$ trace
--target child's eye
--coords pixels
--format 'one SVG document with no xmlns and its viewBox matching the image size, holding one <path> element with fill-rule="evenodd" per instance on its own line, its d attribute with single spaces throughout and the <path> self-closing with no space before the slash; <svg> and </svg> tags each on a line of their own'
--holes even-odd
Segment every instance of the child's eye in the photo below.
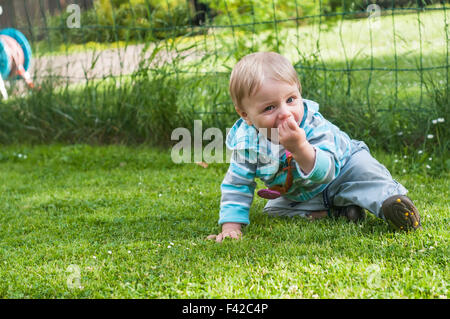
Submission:
<svg viewBox="0 0 450 319">
<path fill-rule="evenodd" d="M 264 112 L 266 112 L 271 110 L 275 107 L 273 105 L 266 107 L 264 110 Z"/>
<path fill-rule="evenodd" d="M 291 97 L 287 99 L 287 103 L 292 103 L 294 101 L 294 97 Z"/>
</svg>

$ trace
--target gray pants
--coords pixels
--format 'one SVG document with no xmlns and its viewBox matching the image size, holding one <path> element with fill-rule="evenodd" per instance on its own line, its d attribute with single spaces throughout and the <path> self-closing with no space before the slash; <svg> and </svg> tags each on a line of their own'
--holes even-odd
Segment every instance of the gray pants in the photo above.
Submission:
<svg viewBox="0 0 450 319">
<path fill-rule="evenodd" d="M 265 212 L 272 216 L 300 216 L 307 217 L 312 211 L 321 211 L 343 206 L 356 205 L 362 207 L 380 218 L 385 219 L 381 209 L 382 203 L 389 197 L 395 195 L 404 195 L 408 192 L 401 184 L 394 180 L 388 170 L 374 158 L 371 156 L 368 148 L 364 142 L 353 140 L 353 152 L 350 158 L 342 168 L 336 179 L 321 193 L 306 202 L 296 202 L 283 197 L 268 201 L 264 209 Z"/>
</svg>

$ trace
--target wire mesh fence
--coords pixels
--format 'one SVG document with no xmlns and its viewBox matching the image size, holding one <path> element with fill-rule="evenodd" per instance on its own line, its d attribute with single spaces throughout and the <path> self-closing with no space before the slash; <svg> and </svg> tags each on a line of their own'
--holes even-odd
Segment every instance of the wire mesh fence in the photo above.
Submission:
<svg viewBox="0 0 450 319">
<path fill-rule="evenodd" d="M 0 4 L 3 10 L 0 20 L 1 27 L 14 27 L 23 32 L 30 41 L 33 49 L 32 76 L 39 85 L 52 88 L 50 94 L 57 94 L 57 88 L 72 90 L 89 87 L 89 92 L 104 96 L 105 88 L 113 82 L 115 88 L 134 85 L 136 78 L 146 73 L 173 77 L 175 81 L 160 81 L 160 91 L 176 92 L 177 110 L 188 111 L 205 120 L 207 126 L 229 127 L 236 116 L 228 92 L 228 79 L 232 66 L 243 56 L 254 51 L 276 51 L 289 58 L 297 70 L 302 83 L 303 97 L 315 100 L 321 105 L 321 112 L 358 137 L 372 137 L 376 139 L 401 140 L 403 144 L 419 145 L 437 143 L 436 139 L 429 142 L 425 136 L 436 135 L 448 136 L 448 130 L 434 127 L 433 120 L 446 117 L 449 109 L 449 35 L 450 7 L 448 1 L 400 0 L 367 1 L 329 0 L 262 0 L 94 0 L 24 0 L 12 1 L 2 0 Z M 25 91 L 20 81 L 12 80 L 9 90 L 19 96 Z M 156 105 L 161 96 L 150 89 L 142 93 L 157 96 L 151 102 Z M 446 141 L 439 141 L 440 148 L 447 149 Z"/>
</svg>

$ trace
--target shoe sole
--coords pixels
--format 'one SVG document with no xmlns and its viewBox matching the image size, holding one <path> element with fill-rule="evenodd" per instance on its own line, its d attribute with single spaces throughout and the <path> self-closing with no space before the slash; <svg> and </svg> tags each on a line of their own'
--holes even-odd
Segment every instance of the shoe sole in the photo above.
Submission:
<svg viewBox="0 0 450 319">
<path fill-rule="evenodd" d="M 382 206 L 382 210 L 386 220 L 390 222 L 395 228 L 406 231 L 413 230 L 421 229 L 420 216 L 417 209 L 410 199 L 406 196 L 401 195 L 397 195 L 389 198 L 385 200 Z"/>
</svg>

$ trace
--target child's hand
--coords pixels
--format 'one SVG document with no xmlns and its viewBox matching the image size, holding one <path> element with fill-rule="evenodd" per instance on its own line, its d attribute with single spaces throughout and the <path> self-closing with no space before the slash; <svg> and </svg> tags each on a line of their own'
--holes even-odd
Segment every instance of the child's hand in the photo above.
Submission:
<svg viewBox="0 0 450 319">
<path fill-rule="evenodd" d="M 279 142 L 289 151 L 294 154 L 298 153 L 298 152 L 302 147 L 304 143 L 307 143 L 306 135 L 304 130 L 298 126 L 293 117 L 290 117 L 285 120 L 278 126 Z"/>
<path fill-rule="evenodd" d="M 311 144 L 307 141 L 305 131 L 301 128 L 298 125 L 292 117 L 289 117 L 281 123 L 278 127 L 279 141 L 287 150 L 291 152 L 293 157 L 300 167 L 304 174 L 308 174 L 313 169 L 315 161 L 315 150 Z"/>
<path fill-rule="evenodd" d="M 227 237 L 239 240 L 240 239 L 242 238 L 241 225 L 240 223 L 224 223 L 222 226 L 222 232 L 217 235 L 214 234 L 207 236 L 207 239 L 211 240 L 215 239 L 216 242 L 219 243 L 223 241 Z"/>
</svg>

